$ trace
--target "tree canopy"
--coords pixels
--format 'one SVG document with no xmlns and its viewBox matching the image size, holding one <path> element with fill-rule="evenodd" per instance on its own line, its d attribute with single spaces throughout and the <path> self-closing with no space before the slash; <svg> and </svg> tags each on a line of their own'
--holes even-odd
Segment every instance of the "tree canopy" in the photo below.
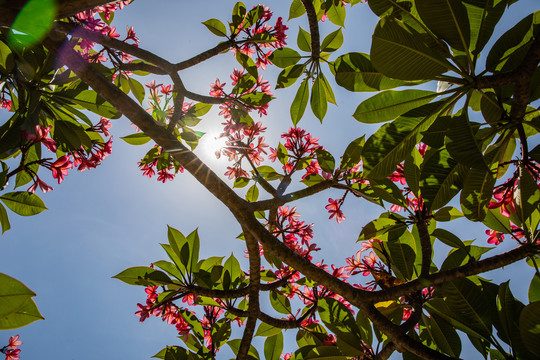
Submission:
<svg viewBox="0 0 540 360">
<path fill-rule="evenodd" d="M 30 0 L 5 3 L 0 18 L 0 105 L 10 116 L 0 127 L 0 223 L 3 233 L 11 228 L 8 211 L 21 216 L 37 215 L 47 208 L 36 192 L 52 191 L 51 180 L 60 184 L 70 172 L 98 167 L 112 151 L 111 119 L 127 118 L 137 129 L 121 139 L 132 145 L 154 144 L 137 165 L 145 176 L 167 183 L 186 171 L 233 214 L 248 258 L 247 268 L 233 255 L 199 258 L 200 248 L 213 240 L 200 238 L 197 230 L 168 227 L 166 243 L 161 245 L 168 259 L 129 268 L 113 276 L 125 283 L 145 287 L 146 301 L 137 305 L 141 322 L 153 315 L 176 327 L 180 343 L 163 349 L 154 356 L 166 360 L 220 358 L 219 349 L 226 345 L 240 359 L 386 359 L 398 352 L 405 359 L 453 359 L 463 357 L 462 342 L 468 340 L 485 359 L 535 359 L 540 357 L 540 274 L 539 270 L 540 176 L 539 114 L 540 82 L 540 11 L 531 13 L 494 40 L 492 34 L 509 6 L 521 6 L 517 0 L 313 0 L 291 0 L 288 20 L 274 16 L 270 8 L 235 3 L 231 15 L 202 21 L 217 45 L 195 56 L 176 62 L 145 49 L 132 27 L 121 36 L 113 25 L 114 13 L 131 2 Z M 331 190 L 342 195 L 329 199 L 324 211 L 339 223 L 347 218 L 341 206 L 346 202 L 379 204 L 382 213 L 364 223 L 355 249 L 344 249 L 345 265 L 317 263 L 313 254 L 324 250 L 311 225 L 301 220 L 295 201 L 324 194 Z M 360 123 L 380 125 L 372 135 L 358 134 L 342 154 L 331 154 L 315 136 L 301 126 L 301 119 L 313 115 L 323 123 L 330 104 L 339 103 L 336 89 L 374 94 L 357 105 L 352 117 Z M 0 273 L 0 329 L 17 329 L 42 317 L 33 299 L 35 293 L 14 277 Z M 231 165 L 219 176 L 196 152 L 203 134 L 198 126 L 213 107 L 219 108 L 225 144 L 216 154 Z M 194 92 L 182 73 L 218 56 L 235 58 L 238 64 L 226 82 L 218 77 L 205 94 Z M 373 30 L 370 53 L 339 51 L 347 35 L 345 20 L 357 11 L 370 11 L 380 19 Z M 281 135 L 282 143 L 266 144 L 264 117 L 283 88 L 294 88 L 289 111 L 292 126 Z M 526 304 L 515 298 L 507 282 L 488 281 L 482 274 L 515 263 L 534 269 Z M 487 240 L 463 240 L 445 228 L 457 219 L 484 224 Z M 19 337 L 12 337 L 2 351 L 8 359 L 19 359 Z M 310 27 L 299 28 L 296 40 L 288 37 L 290 20 L 305 16 Z M 284 349 L 284 330 L 295 333 L 296 348 Z M 266 80 L 266 67 L 280 68 L 277 79 Z M 319 30 L 322 21 L 335 27 L 324 37 Z M 504 240 L 515 245 L 505 253 L 497 247 Z M 232 323 L 241 324 L 241 335 L 235 339 Z M 265 338 L 263 347 L 253 347 L 254 337 Z"/>
</svg>

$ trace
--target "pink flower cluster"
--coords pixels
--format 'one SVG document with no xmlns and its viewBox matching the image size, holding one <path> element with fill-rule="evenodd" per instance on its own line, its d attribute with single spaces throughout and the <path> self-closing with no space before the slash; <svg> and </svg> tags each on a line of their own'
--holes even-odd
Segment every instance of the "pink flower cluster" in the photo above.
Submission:
<svg viewBox="0 0 540 360">
<path fill-rule="evenodd" d="M 183 173 L 184 169 L 169 153 L 162 151 L 164 150 L 156 144 L 138 164 L 141 171 L 143 171 L 143 176 L 146 176 L 151 179 L 157 172 L 157 180 L 164 183 L 167 181 L 172 181 L 179 172 Z"/>
<path fill-rule="evenodd" d="M 232 35 L 231 38 L 241 45 L 234 49 L 250 57 L 256 56 L 255 60 L 256 66 L 266 70 L 266 65 L 271 64 L 269 57 L 272 53 L 271 49 L 280 48 L 286 45 L 287 36 L 285 32 L 289 28 L 283 24 L 283 19 L 279 16 L 274 26 L 270 26 L 268 22 L 272 17 L 273 13 L 269 9 L 269 7 L 263 7 L 263 15 L 251 26 L 245 27 L 247 15 Z M 253 9 L 263 6 L 257 5 Z"/>
<path fill-rule="evenodd" d="M 8 345 L 7 345 L 0 349 L 0 353 L 1 352 L 6 355 L 5 360 L 18 360 L 20 359 L 20 355 L 19 355 L 21 351 L 18 347 L 18 346 L 22 345 L 22 341 L 19 340 L 20 335 L 14 335 L 16 336 L 11 336 L 9 339 Z"/>
<path fill-rule="evenodd" d="M 82 146 L 79 150 L 75 150 L 60 157 L 54 162 L 49 161 L 49 159 L 41 159 L 36 163 L 48 169 L 52 172 L 52 176 L 60 184 L 68 173 L 68 170 L 77 167 L 79 171 L 97 167 L 105 157 L 112 153 L 112 136 L 105 142 L 93 141 L 90 151 L 85 150 Z M 36 125 L 34 129 L 34 133 L 28 133 L 24 130 L 23 135 L 27 142 L 22 148 L 24 152 L 31 146 L 40 143 L 46 146 L 51 152 L 57 152 L 57 145 L 55 140 L 49 137 L 49 133 L 52 128 L 51 126 Z M 44 193 L 54 189 L 45 183 L 34 171 L 27 167 L 25 170 L 33 175 L 33 183 L 27 191 L 34 193 L 38 186 Z M 111 126 L 110 121 L 102 117 L 98 124 L 85 130 L 101 133 L 107 136 L 111 136 L 108 130 Z"/>
<path fill-rule="evenodd" d="M 147 299 L 145 305 L 138 303 L 137 306 L 140 309 L 134 314 L 140 318 L 140 322 L 142 322 L 151 316 L 161 317 L 163 321 L 170 325 L 174 325 L 181 336 L 187 337 L 191 328 L 182 316 L 180 309 L 173 304 L 169 302 L 156 306 L 159 294 L 157 291 L 158 287 L 154 286 L 155 287 L 147 287 L 145 291 L 147 295 Z"/>
<path fill-rule="evenodd" d="M 93 9 L 82 12 L 75 15 L 75 20 L 85 28 L 105 35 L 114 38 L 121 37 L 116 31 L 116 27 L 110 27 L 111 14 L 118 9 L 122 9 L 132 1 L 130 0 L 122 1 L 115 4 L 110 4 L 97 7 Z M 106 51 L 109 54 L 112 61 L 117 62 L 119 58 L 123 62 L 131 62 L 132 58 L 129 54 L 111 49 L 103 49 L 97 52 L 93 49 L 96 43 L 85 39 L 81 39 L 78 44 L 80 48 L 81 55 L 90 62 L 104 62 L 108 60 L 105 56 Z M 127 43 L 132 42 L 131 45 L 137 46 L 139 42 L 133 27 L 127 26 L 127 36 L 123 41 Z M 103 14 L 104 21 L 99 17 L 99 13 Z M 72 35 L 77 36 L 77 30 Z"/>
</svg>

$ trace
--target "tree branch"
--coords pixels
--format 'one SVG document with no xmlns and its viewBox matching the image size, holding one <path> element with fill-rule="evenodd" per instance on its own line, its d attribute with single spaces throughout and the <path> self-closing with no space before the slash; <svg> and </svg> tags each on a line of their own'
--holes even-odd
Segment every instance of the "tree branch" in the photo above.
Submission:
<svg viewBox="0 0 540 360">
<path fill-rule="evenodd" d="M 331 180 L 326 180 L 301 190 L 296 191 L 282 196 L 278 198 L 263 200 L 252 203 L 254 210 L 260 210 L 258 211 L 273 209 L 292 201 L 307 197 L 327 189 L 335 185 L 335 181 Z"/>
<path fill-rule="evenodd" d="M 309 23 L 310 30 L 311 40 L 312 59 L 317 60 L 319 59 L 321 50 L 320 49 L 320 35 L 319 30 L 316 10 L 315 10 L 313 5 L 312 0 L 301 0 L 302 3 L 306 11 L 306 13 Z"/>
<path fill-rule="evenodd" d="M 425 276 L 397 286 L 383 290 L 370 293 L 368 296 L 372 302 L 377 302 L 395 299 L 430 286 L 439 285 L 449 281 L 470 276 L 475 275 L 503 267 L 538 253 L 540 247 L 529 244 L 525 244 L 510 251 L 500 254 L 478 261 L 474 261 L 460 267 L 443 271 Z"/>
</svg>

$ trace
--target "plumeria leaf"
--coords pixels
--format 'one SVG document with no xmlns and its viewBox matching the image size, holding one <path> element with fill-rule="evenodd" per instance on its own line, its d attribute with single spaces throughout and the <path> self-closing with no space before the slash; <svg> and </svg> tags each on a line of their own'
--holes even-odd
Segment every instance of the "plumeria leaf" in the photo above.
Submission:
<svg viewBox="0 0 540 360">
<path fill-rule="evenodd" d="M 536 301 L 524 307 L 519 317 L 519 327 L 521 336 L 525 345 L 528 350 L 536 356 L 540 357 L 540 302 Z"/>
<path fill-rule="evenodd" d="M 234 340 L 229 340 L 227 343 L 236 356 L 236 353 L 237 355 L 240 346 L 241 340 L 242 339 L 232 339 Z M 260 357 L 256 348 L 252 345 L 250 345 L 250 348 L 247 355 L 247 360 L 258 360 L 261 358 Z"/>
<path fill-rule="evenodd" d="M 326 52 L 333 52 L 337 50 L 342 46 L 343 42 L 343 35 L 342 30 L 341 28 L 327 35 L 323 40 L 321 44 L 321 51 Z"/>
<path fill-rule="evenodd" d="M 336 2 L 332 1 L 330 3 L 330 7 L 326 9 L 326 13 L 327 15 L 329 20 L 334 24 L 338 26 L 343 27 L 345 26 L 346 10 L 344 4 L 343 5 L 340 1 Z"/>
<path fill-rule="evenodd" d="M 214 35 L 222 37 L 227 37 L 227 31 L 225 26 L 220 20 L 212 18 L 212 19 L 207 20 L 201 23 L 206 26 L 208 30 L 212 32 Z"/>
<path fill-rule="evenodd" d="M 276 49 L 276 50 L 272 52 L 271 56 L 269 58 L 272 63 L 277 66 L 284 69 L 296 64 L 300 61 L 301 57 L 299 53 L 295 50 L 287 47 Z"/>
<path fill-rule="evenodd" d="M 333 156 L 328 152 L 324 150 L 320 149 L 316 150 L 317 157 L 317 161 L 322 170 L 330 174 L 334 173 L 335 164 L 335 160 Z"/>
<path fill-rule="evenodd" d="M 9 230 L 11 227 L 8 215 L 6 210 L 4 206 L 0 203 L 0 224 L 2 228 L 2 234 Z"/>
<path fill-rule="evenodd" d="M 437 49 L 439 49 L 438 45 L 425 33 L 420 33 L 408 25 L 391 17 L 387 17 L 378 22 L 374 32 L 371 50 L 371 60 L 375 68 L 386 76 L 397 79 L 404 80 L 416 80 L 429 79 L 442 74 L 449 70 L 451 66 Z"/>
<path fill-rule="evenodd" d="M 471 169 L 468 174 L 465 180 L 460 198 L 461 206 L 463 213 L 469 220 L 476 221 L 481 221 L 485 218 L 488 205 L 490 201 L 495 183 L 495 177 L 491 172 L 479 169 Z"/>
<path fill-rule="evenodd" d="M 353 316 L 347 307 L 336 299 L 325 297 L 318 300 L 318 307 L 319 315 L 325 326 L 333 332 L 337 336 L 338 340 L 344 343 L 347 350 L 350 351 L 351 348 L 361 353 L 364 353 L 361 345 L 362 340 L 360 331 Z"/>
<path fill-rule="evenodd" d="M 372 64 L 368 54 L 360 53 L 350 53 L 339 56 L 330 68 L 334 74 L 337 84 L 351 91 L 359 92 L 364 91 L 377 91 L 384 90 L 415 83 L 405 81 L 392 79 L 377 71 Z"/>
<path fill-rule="evenodd" d="M 458 358 L 461 352 L 462 347 L 460 338 L 455 329 L 444 319 L 434 314 L 429 317 L 422 315 L 422 324 L 425 326 L 434 342 L 441 351 L 453 357 Z"/>
<path fill-rule="evenodd" d="M 529 287 L 528 294 L 528 298 L 531 303 L 540 301 L 540 275 L 538 274 L 534 274 Z"/>
<path fill-rule="evenodd" d="M 305 13 L 305 9 L 301 1 L 299 0 L 293 0 L 290 7 L 289 12 L 289 16 L 288 20 L 290 20 L 301 16 Z"/>
<path fill-rule="evenodd" d="M 311 52 L 311 37 L 309 33 L 300 27 L 299 26 L 299 30 L 297 40 L 297 44 L 300 50 L 307 52 Z"/>
<path fill-rule="evenodd" d="M 257 201 L 259 195 L 259 191 L 257 186 L 256 185 L 252 185 L 248 190 L 246 194 L 246 200 L 250 202 L 254 202 Z"/>
<path fill-rule="evenodd" d="M 466 52 L 469 48 L 470 36 L 470 27 L 466 9 L 461 1 L 441 0 L 417 0 L 415 4 L 419 15 L 422 20 L 437 37 L 444 40 L 455 49 Z"/>
<path fill-rule="evenodd" d="M 462 188 L 467 172 L 467 167 L 455 161 L 445 149 L 440 150 L 429 151 L 426 155 L 421 171 L 420 178 L 420 192 L 425 203 L 430 210 L 435 210 L 447 204 Z"/>
<path fill-rule="evenodd" d="M 340 169 L 350 169 L 358 165 L 361 160 L 361 156 L 362 152 L 365 142 L 365 134 L 363 136 L 352 141 L 347 147 L 341 159 Z"/>
<path fill-rule="evenodd" d="M 33 299 L 29 298 L 19 309 L 5 317 L 0 317 L 0 330 L 16 329 L 17 328 L 23 327 L 35 321 L 44 319 L 37 307 Z"/>
<path fill-rule="evenodd" d="M 281 334 L 282 330 L 266 323 L 262 322 L 261 322 L 254 336 L 270 337 L 274 336 L 278 334 Z"/>
<path fill-rule="evenodd" d="M 272 306 L 277 312 L 288 315 L 292 312 L 290 301 L 287 297 L 278 291 L 270 291 L 269 294 L 270 302 Z"/>
<path fill-rule="evenodd" d="M 394 171 L 397 165 L 406 158 L 406 157 L 420 140 L 422 136 L 421 132 L 426 130 L 433 122 L 441 109 L 441 103 L 437 102 L 424 105 L 408 112 L 392 122 L 384 125 L 377 130 L 366 142 L 363 152 L 364 169 L 368 176 L 375 179 L 385 177 Z"/>
<path fill-rule="evenodd" d="M 121 137 L 122 140 L 131 145 L 142 145 L 148 143 L 151 139 L 149 136 L 141 132 L 140 132 Z"/>
<path fill-rule="evenodd" d="M 450 221 L 463 217 L 463 214 L 457 209 L 451 206 L 447 206 L 438 210 L 434 215 L 434 219 L 437 221 Z"/>
<path fill-rule="evenodd" d="M 32 291 L 23 283 L 5 274 L 0 273 L 0 318 L 6 317 L 20 309 L 32 297 L 37 295 Z"/>
<path fill-rule="evenodd" d="M 291 104 L 290 113 L 292 122 L 294 126 L 299 122 L 303 115 L 307 106 L 309 95 L 308 79 L 306 78 L 301 84 L 298 89 L 294 99 Z"/>
<path fill-rule="evenodd" d="M 21 191 L 19 192 L 12 192 L 3 194 L 0 198 L 5 205 L 12 211 L 19 215 L 24 216 L 30 216 L 38 214 L 47 209 L 43 201 L 36 194 L 30 193 L 26 191 Z"/>
<path fill-rule="evenodd" d="M 304 72 L 305 68 L 306 68 L 305 64 L 298 64 L 289 67 L 283 70 L 278 76 L 276 83 L 276 89 L 289 87 L 289 86 L 293 85 Z"/>
<path fill-rule="evenodd" d="M 25 6 L 21 9 L 11 27 L 8 37 L 9 42 L 14 46 L 21 49 L 27 47 L 31 47 L 46 37 L 46 36 L 53 26 L 57 11 L 57 3 L 53 0 L 30 0 L 23 5 Z"/>
<path fill-rule="evenodd" d="M 145 90 L 142 84 L 138 81 L 130 77 L 128 81 L 129 86 L 132 93 L 138 101 L 142 104 L 144 100 L 145 96 Z"/>
<path fill-rule="evenodd" d="M 462 2 L 466 8 L 470 26 L 470 39 L 471 37 L 470 47 L 473 54 L 478 54 L 484 47 L 490 39 L 494 29 L 505 10 L 511 0 L 504 0 L 497 3 L 490 0 L 470 0 Z"/>
<path fill-rule="evenodd" d="M 408 111 L 428 103 L 438 95 L 435 92 L 423 90 L 403 90 L 399 91 L 387 90 L 379 93 L 362 102 L 357 108 L 353 116 L 357 121 L 364 123 L 378 123 L 396 119 L 398 116 L 402 115 Z"/>
<path fill-rule="evenodd" d="M 322 122 L 326 114 L 327 110 L 327 105 L 326 90 L 322 79 L 319 75 L 315 80 L 312 87 L 312 91 L 310 100 L 311 108 L 315 116 Z"/>
<path fill-rule="evenodd" d="M 479 169 L 488 170 L 488 167 L 482 155 L 481 149 L 474 136 L 471 125 L 468 118 L 467 112 L 465 109 L 462 115 L 452 116 L 452 124 L 450 127 L 445 140 L 446 147 L 452 158 L 461 163 L 468 166 Z"/>
<path fill-rule="evenodd" d="M 59 97 L 70 103 L 73 103 L 98 115 L 105 117 L 109 119 L 116 119 L 120 117 L 121 113 L 117 110 L 109 103 L 106 101 L 93 90 L 84 90 L 77 94 L 69 90 L 64 92 L 56 92 L 55 96 Z"/>
<path fill-rule="evenodd" d="M 281 330 L 276 335 L 270 336 L 266 339 L 264 345 L 264 349 L 265 359 L 270 360 L 280 360 L 283 349 L 284 340 Z"/>
<path fill-rule="evenodd" d="M 118 279 L 128 284 L 133 285 L 146 286 L 144 287 L 153 286 L 157 286 L 162 285 L 173 284 L 173 282 L 165 273 L 158 270 L 153 269 L 149 267 L 132 267 L 125 270 L 112 277 Z"/>
</svg>

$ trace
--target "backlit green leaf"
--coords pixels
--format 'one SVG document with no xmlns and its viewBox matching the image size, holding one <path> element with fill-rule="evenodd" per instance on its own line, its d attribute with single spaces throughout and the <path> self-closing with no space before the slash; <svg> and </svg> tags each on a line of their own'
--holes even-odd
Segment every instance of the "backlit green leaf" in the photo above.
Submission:
<svg viewBox="0 0 540 360">
<path fill-rule="evenodd" d="M 12 192 L 3 194 L 0 198 L 5 205 L 12 211 L 22 216 L 30 216 L 38 214 L 47 209 L 43 201 L 36 194 L 30 193 L 26 191 L 22 191 L 18 192 Z"/>
<path fill-rule="evenodd" d="M 301 84 L 298 89 L 294 99 L 291 104 L 290 113 L 292 122 L 294 126 L 299 122 L 303 115 L 307 106 L 309 95 L 308 79 L 306 78 Z"/>
<path fill-rule="evenodd" d="M 144 287 L 172 284 L 172 280 L 164 273 L 158 270 L 153 269 L 149 267 L 132 267 L 125 270 L 112 277 L 118 279 L 128 284 L 133 285 L 146 286 Z"/>
<path fill-rule="evenodd" d="M 404 80 L 418 80 L 429 79 L 447 72 L 451 67 L 444 57 L 438 50 L 438 45 L 426 34 L 420 33 L 408 25 L 396 19 L 387 17 L 378 22 L 374 32 L 371 50 L 371 60 L 374 67 L 379 71 L 385 75 L 392 78 Z"/>
</svg>

